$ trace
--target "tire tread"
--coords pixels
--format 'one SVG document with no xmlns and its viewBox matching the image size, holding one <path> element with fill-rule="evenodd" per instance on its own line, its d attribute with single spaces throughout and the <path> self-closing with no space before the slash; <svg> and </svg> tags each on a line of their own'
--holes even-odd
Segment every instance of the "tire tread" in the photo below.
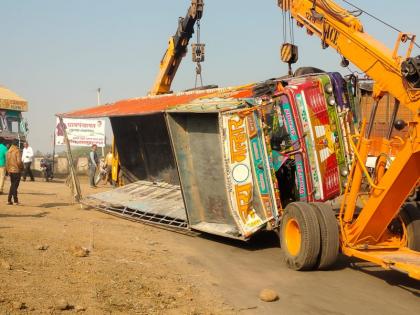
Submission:
<svg viewBox="0 0 420 315">
<path fill-rule="evenodd" d="M 301 250 L 296 257 L 288 254 L 287 250 L 285 250 L 286 262 L 291 269 L 300 270 L 311 270 L 317 262 L 320 248 L 320 233 L 316 215 L 312 208 L 309 204 L 301 202 L 293 202 L 286 207 L 284 216 L 283 217 L 280 231 L 282 248 L 287 248 L 283 235 L 284 226 L 289 218 L 293 218 L 297 220 L 300 226 L 302 239 Z"/>
<path fill-rule="evenodd" d="M 332 266 L 336 261 L 338 256 L 339 250 L 339 230 L 337 222 L 334 211 L 332 209 L 329 205 L 322 203 L 311 203 L 311 207 L 312 206 L 317 216 L 320 230 L 321 246 L 319 255 L 317 261 L 316 268 L 321 270 L 325 270 Z"/>
</svg>

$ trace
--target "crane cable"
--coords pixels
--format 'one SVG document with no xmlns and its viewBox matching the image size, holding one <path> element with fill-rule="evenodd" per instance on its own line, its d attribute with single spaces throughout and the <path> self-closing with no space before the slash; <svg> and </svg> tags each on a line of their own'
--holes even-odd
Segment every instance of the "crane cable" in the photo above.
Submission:
<svg viewBox="0 0 420 315">
<path fill-rule="evenodd" d="M 353 4 L 350 1 L 346 0 L 342 0 L 342 1 L 356 9 L 358 11 L 367 15 L 381 23 L 387 26 L 397 32 L 402 33 L 402 31 L 388 23 L 384 21 L 370 13 L 357 6 Z M 420 48 L 420 45 L 418 44 L 414 41 L 414 45 L 419 48 Z"/>
<path fill-rule="evenodd" d="M 282 11 L 283 32 L 283 42 L 285 43 L 290 41 L 291 44 L 294 44 L 294 28 L 293 17 L 292 17 L 290 12 L 288 12 Z"/>
<path fill-rule="evenodd" d="M 195 71 L 196 71 L 195 84 L 195 88 L 197 88 L 198 79 L 199 81 L 200 79 L 201 87 L 203 87 L 202 71 L 201 62 L 202 61 L 197 60 L 196 62 L 196 66 Z M 201 30 L 200 24 L 200 20 L 199 18 L 196 22 L 197 24 L 196 41 L 197 47 L 199 47 L 201 46 L 200 39 L 200 28 Z"/>
<path fill-rule="evenodd" d="M 291 15 L 290 11 L 288 12 L 289 20 L 289 25 L 290 39 L 292 44 L 294 44 L 294 26 L 293 19 Z"/>
<path fill-rule="evenodd" d="M 283 45 L 282 47 L 288 43 L 292 44 L 294 46 L 295 41 L 294 40 L 294 27 L 293 18 L 290 12 L 288 12 L 282 11 L 283 34 Z M 293 74 L 292 67 L 292 63 L 294 62 L 288 62 L 288 74 L 291 75 Z"/>
</svg>

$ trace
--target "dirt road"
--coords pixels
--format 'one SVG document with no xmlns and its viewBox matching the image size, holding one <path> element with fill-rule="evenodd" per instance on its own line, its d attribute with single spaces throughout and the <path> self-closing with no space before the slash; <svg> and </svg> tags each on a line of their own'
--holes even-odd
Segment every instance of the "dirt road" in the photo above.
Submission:
<svg viewBox="0 0 420 315">
<path fill-rule="evenodd" d="M 58 308 L 67 308 L 66 312 L 83 312 L 87 314 L 339 314 L 420 314 L 420 284 L 398 273 L 383 271 L 368 264 L 341 258 L 335 271 L 323 272 L 295 272 L 288 269 L 282 264 L 282 256 L 276 236 L 268 233 L 262 234 L 248 244 L 207 235 L 194 236 L 177 233 L 121 219 L 92 210 L 87 210 L 71 204 L 67 187 L 62 183 L 26 182 L 21 185 L 21 206 L 6 206 L 6 196 L 0 196 L 0 305 L 0 314 L 34 313 L 39 314 L 56 314 L 64 312 Z M 277 302 L 265 303 L 258 299 L 259 290 L 273 287 L 279 294 L 280 298 Z M 91 251 L 86 257 L 78 257 L 76 245 Z"/>
</svg>

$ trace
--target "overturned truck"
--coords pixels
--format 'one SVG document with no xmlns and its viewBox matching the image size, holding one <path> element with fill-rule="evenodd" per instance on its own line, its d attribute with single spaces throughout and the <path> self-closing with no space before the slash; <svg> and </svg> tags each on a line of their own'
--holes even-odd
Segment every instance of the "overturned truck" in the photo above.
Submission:
<svg viewBox="0 0 420 315">
<path fill-rule="evenodd" d="M 270 81 L 239 87 L 188 92 L 120 101 L 113 104 L 63 114 L 64 117 L 110 117 L 125 185 L 116 189 L 86 197 L 83 202 L 107 212 L 131 219 L 165 225 L 177 228 L 190 229 L 237 239 L 247 240 L 258 231 L 276 229 L 280 224 L 283 207 L 292 202 L 324 202 L 335 198 L 342 193 L 353 155 L 349 144 L 349 137 L 354 130 L 357 120 L 355 116 L 352 85 L 336 72 Z"/>
</svg>

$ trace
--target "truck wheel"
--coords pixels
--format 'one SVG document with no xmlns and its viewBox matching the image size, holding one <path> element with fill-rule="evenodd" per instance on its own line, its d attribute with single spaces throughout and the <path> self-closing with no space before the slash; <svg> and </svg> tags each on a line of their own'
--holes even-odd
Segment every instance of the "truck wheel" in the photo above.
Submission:
<svg viewBox="0 0 420 315">
<path fill-rule="evenodd" d="M 420 211 L 419 204 L 415 202 L 412 202 L 404 204 L 400 211 L 400 217 L 406 228 L 407 234 L 407 246 L 411 249 L 416 251 L 420 251 Z"/>
<path fill-rule="evenodd" d="M 320 232 L 320 252 L 317 261 L 316 268 L 318 269 L 325 270 L 332 266 L 337 259 L 338 254 L 339 250 L 339 230 L 337 221 L 334 212 L 330 206 L 326 204 L 322 203 L 312 203 L 310 204 L 313 208 L 317 216 Z"/>
<path fill-rule="evenodd" d="M 290 269 L 299 270 L 310 270 L 316 264 L 320 248 L 320 235 L 319 226 L 315 212 L 309 204 L 301 202 L 294 202 L 287 205 L 285 209 L 280 228 L 280 237 L 281 247 L 285 254 L 286 262 Z"/>
</svg>

